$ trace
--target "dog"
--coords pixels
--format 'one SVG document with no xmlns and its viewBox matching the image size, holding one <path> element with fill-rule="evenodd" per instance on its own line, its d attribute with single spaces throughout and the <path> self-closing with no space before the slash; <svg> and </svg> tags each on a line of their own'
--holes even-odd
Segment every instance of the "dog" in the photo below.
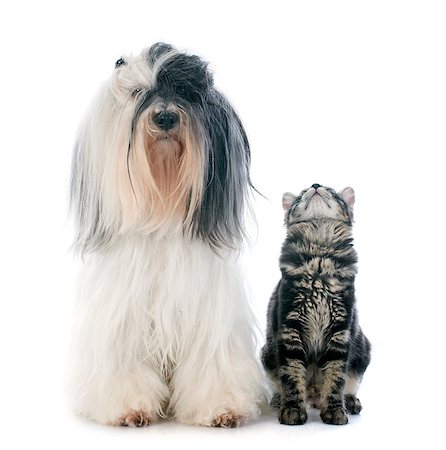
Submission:
<svg viewBox="0 0 446 450">
<path fill-rule="evenodd" d="M 263 388 L 262 376 L 255 354 L 254 319 L 248 303 L 237 259 L 245 238 L 244 216 L 252 189 L 249 172 L 250 152 L 248 140 L 240 119 L 229 102 L 215 87 L 207 63 L 197 56 L 178 51 L 168 44 L 158 43 L 138 55 L 118 58 L 111 78 L 100 90 L 81 125 L 73 156 L 71 182 L 71 210 L 76 222 L 75 248 L 82 256 L 82 266 L 77 295 L 72 349 L 69 359 L 69 390 L 76 412 L 103 424 L 126 426 L 143 426 L 155 423 L 161 416 L 186 424 L 223 427 L 236 427 L 258 414 Z"/>
</svg>

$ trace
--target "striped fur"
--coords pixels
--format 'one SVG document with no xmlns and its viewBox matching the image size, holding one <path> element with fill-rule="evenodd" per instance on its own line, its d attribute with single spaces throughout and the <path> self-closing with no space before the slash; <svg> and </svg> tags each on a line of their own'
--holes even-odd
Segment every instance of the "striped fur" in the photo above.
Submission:
<svg viewBox="0 0 446 450">
<path fill-rule="evenodd" d="M 354 201 L 354 189 L 346 188 L 338 195 L 334 190 L 315 184 L 297 197 L 289 193 L 284 194 L 283 203 L 286 214 L 287 237 L 283 245 L 280 260 L 282 276 L 271 298 L 268 309 L 267 341 L 262 351 L 262 363 L 276 386 L 276 391 L 271 404 L 279 410 L 279 421 L 284 424 L 294 425 L 306 423 L 307 417 L 307 402 L 320 409 L 323 422 L 333 424 L 344 424 L 348 422 L 348 414 L 358 414 L 362 407 L 355 394 L 370 360 L 370 344 L 359 327 L 355 303 L 354 281 L 356 272 L 357 255 L 353 247 L 352 232 L 352 208 Z"/>
</svg>

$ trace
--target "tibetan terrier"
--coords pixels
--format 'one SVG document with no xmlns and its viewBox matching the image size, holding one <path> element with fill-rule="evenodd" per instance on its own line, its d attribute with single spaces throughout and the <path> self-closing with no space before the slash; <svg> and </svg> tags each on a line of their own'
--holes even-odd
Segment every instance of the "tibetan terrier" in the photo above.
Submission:
<svg viewBox="0 0 446 450">
<path fill-rule="evenodd" d="M 75 410 L 103 424 L 141 426 L 156 422 L 158 417 L 170 417 L 182 423 L 212 426 L 233 427 L 258 414 L 258 405 L 262 395 L 262 379 L 256 359 L 252 315 L 244 291 L 244 283 L 236 261 L 244 238 L 244 211 L 251 188 L 249 173 L 250 155 L 248 141 L 240 119 L 226 98 L 214 87 L 212 75 L 199 57 L 183 53 L 166 44 L 158 43 L 139 55 L 122 57 L 116 63 L 112 77 L 98 93 L 80 129 L 72 163 L 71 207 L 77 226 L 75 246 L 81 254 L 83 264 L 78 291 L 69 384 Z"/>
</svg>

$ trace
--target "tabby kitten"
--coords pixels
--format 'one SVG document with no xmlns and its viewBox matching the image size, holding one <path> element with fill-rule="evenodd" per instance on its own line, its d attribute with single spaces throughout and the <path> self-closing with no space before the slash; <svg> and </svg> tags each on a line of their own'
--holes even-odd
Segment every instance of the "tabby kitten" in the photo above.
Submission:
<svg viewBox="0 0 446 450">
<path fill-rule="evenodd" d="M 319 408 L 322 421 L 331 424 L 348 424 L 348 414 L 358 414 L 362 408 L 356 394 L 365 371 L 370 361 L 370 344 L 359 326 L 355 305 L 354 282 L 356 271 L 357 255 L 353 247 L 352 232 L 352 208 L 355 198 L 353 188 L 346 188 L 338 194 L 333 189 L 315 184 L 297 197 L 287 192 L 283 197 L 283 206 L 286 212 L 285 223 L 287 230 L 287 236 L 282 248 L 280 263 L 282 277 L 271 298 L 268 308 L 267 341 L 262 350 L 262 363 L 275 384 L 276 392 L 270 406 L 279 409 L 279 421 L 284 424 L 294 425 L 306 423 L 307 418 L 306 404 L 309 400 L 312 405 Z"/>
</svg>

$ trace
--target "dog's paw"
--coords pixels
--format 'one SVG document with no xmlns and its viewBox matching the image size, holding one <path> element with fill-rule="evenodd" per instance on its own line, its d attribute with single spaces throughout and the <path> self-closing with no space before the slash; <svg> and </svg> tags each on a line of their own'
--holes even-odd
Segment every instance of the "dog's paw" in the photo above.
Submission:
<svg viewBox="0 0 446 450">
<path fill-rule="evenodd" d="M 362 411 L 362 406 L 358 398 L 351 394 L 349 394 L 345 396 L 345 406 L 349 414 L 354 414 L 352 415 L 358 414 Z"/>
<path fill-rule="evenodd" d="M 290 425 L 300 425 L 304 424 L 307 420 L 307 413 L 305 408 L 301 407 L 297 407 L 291 406 L 293 407 L 282 407 L 279 413 L 278 419 L 281 424 Z"/>
<path fill-rule="evenodd" d="M 343 425 L 348 423 L 348 416 L 346 410 L 342 407 L 338 407 L 333 409 L 326 409 L 321 412 L 320 416 L 324 423 L 338 425 Z"/>
<path fill-rule="evenodd" d="M 236 428 L 240 426 L 246 422 L 247 417 L 230 411 L 219 415 L 212 421 L 210 425 L 211 427 L 232 428 Z"/>
<path fill-rule="evenodd" d="M 115 426 L 136 427 L 143 427 L 155 423 L 157 418 L 156 414 L 150 414 L 145 411 L 139 410 L 132 410 L 118 418 L 114 423 Z"/>
</svg>

